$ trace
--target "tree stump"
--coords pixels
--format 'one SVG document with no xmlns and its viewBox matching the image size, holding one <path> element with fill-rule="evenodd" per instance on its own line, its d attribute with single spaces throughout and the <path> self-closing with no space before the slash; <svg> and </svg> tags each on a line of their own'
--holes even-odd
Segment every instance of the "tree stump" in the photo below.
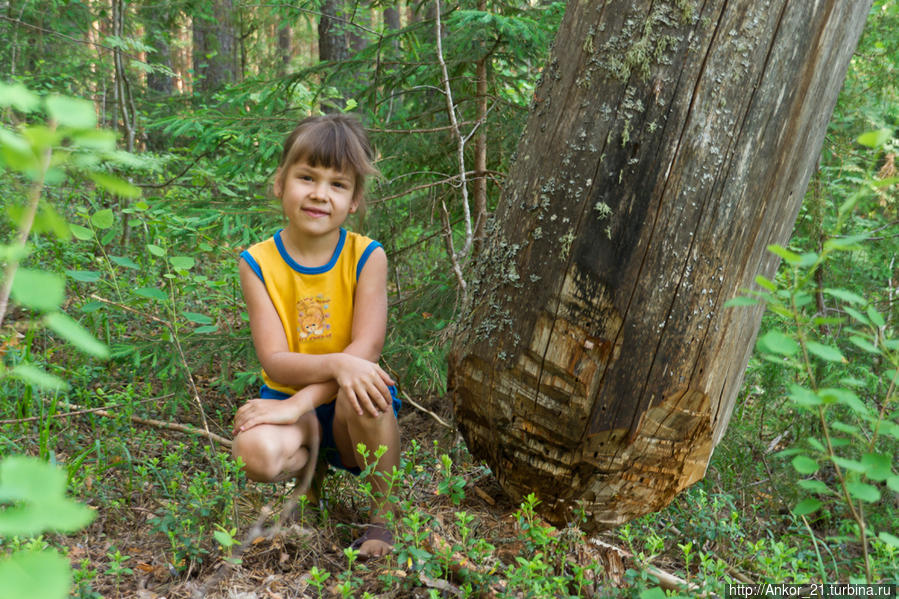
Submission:
<svg viewBox="0 0 899 599">
<path fill-rule="evenodd" d="M 469 318 L 462 324 L 451 353 L 449 383 L 458 424 L 472 454 L 487 461 L 503 487 L 516 500 L 533 491 L 542 502 L 542 514 L 554 524 L 572 520 L 574 510 L 584 510 L 587 530 L 605 529 L 666 506 L 677 493 L 703 477 L 712 452 L 727 426 L 764 308 L 724 308 L 723 303 L 753 285 L 757 274 L 772 278 L 778 262 L 765 246 L 787 241 L 823 141 L 825 131 L 871 1 L 709 0 L 570 2 L 547 67 L 536 90 L 529 120 L 470 286 Z"/>
</svg>

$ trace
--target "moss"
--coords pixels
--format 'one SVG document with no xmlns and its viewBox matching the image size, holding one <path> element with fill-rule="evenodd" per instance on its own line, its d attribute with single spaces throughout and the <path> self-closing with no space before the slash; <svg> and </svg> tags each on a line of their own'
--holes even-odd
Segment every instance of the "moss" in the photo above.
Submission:
<svg viewBox="0 0 899 599">
<path fill-rule="evenodd" d="M 663 28 L 674 28 L 680 25 L 685 25 L 694 20 L 696 13 L 696 4 L 694 0 L 675 0 L 673 4 L 669 2 L 660 2 L 643 21 L 637 17 L 626 19 L 619 36 L 610 36 L 601 49 L 606 61 L 602 66 L 614 78 L 620 81 L 626 81 L 635 73 L 645 82 L 650 77 L 652 65 L 659 63 L 665 63 L 667 54 L 677 46 L 679 39 L 676 35 L 659 32 Z"/>
<path fill-rule="evenodd" d="M 567 257 L 570 251 L 570 249 L 575 237 L 573 231 L 568 231 L 560 240 L 561 248 L 563 257 Z"/>
<path fill-rule="evenodd" d="M 597 218 L 600 220 L 602 220 L 610 217 L 613 213 L 612 209 L 606 203 L 602 201 L 598 201 L 594 206 L 594 210 L 598 213 Z"/>
</svg>

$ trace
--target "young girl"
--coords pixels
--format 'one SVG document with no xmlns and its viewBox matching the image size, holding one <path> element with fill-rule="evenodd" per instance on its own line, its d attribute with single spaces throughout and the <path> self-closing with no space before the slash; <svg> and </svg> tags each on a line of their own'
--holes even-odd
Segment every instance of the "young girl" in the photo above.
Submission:
<svg viewBox="0 0 899 599">
<path fill-rule="evenodd" d="M 369 141 L 358 120 L 344 114 L 305 118 L 286 139 L 273 187 L 287 221 L 285 228 L 241 254 L 239 270 L 255 348 L 263 369 L 264 382 L 258 399 L 251 399 L 235 413 L 233 454 L 243 459 L 249 479 L 271 483 L 298 476 L 310 467 L 310 447 L 320 439 L 320 452 L 330 465 L 358 474 L 366 465 L 355 449 L 360 442 L 372 453 L 381 445 L 388 447 L 370 478 L 373 491 L 371 522 L 354 545 L 363 557 L 380 556 L 392 549 L 393 538 L 385 523 L 390 504 L 383 499 L 387 484 L 378 472 L 391 472 L 399 463 L 399 434 L 395 412 L 399 406 L 391 378 L 377 363 L 385 339 L 387 312 L 387 257 L 380 243 L 341 228 L 348 215 L 362 207 L 365 177 L 375 173 Z"/>
</svg>

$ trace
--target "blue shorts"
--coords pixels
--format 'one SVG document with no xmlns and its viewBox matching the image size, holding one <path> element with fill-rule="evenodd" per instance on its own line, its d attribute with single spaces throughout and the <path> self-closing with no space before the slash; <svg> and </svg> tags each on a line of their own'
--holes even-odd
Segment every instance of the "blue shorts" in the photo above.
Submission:
<svg viewBox="0 0 899 599">
<path fill-rule="evenodd" d="M 359 475 L 362 471 L 357 467 L 349 467 L 343 464 L 337 448 L 333 430 L 333 424 L 336 400 L 315 407 L 316 415 L 322 430 L 322 434 L 319 451 L 331 466 L 351 472 L 355 475 Z M 261 386 L 259 398 L 281 400 L 291 397 L 291 395 L 271 388 L 264 384 Z M 397 395 L 396 386 L 388 385 L 392 399 L 392 404 L 395 416 L 403 404 Z"/>
</svg>

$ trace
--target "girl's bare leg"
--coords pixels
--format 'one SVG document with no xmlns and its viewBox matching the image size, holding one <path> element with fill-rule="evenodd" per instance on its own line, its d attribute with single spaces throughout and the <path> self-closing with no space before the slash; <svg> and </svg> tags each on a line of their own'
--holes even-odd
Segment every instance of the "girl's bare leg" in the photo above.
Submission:
<svg viewBox="0 0 899 599">
<path fill-rule="evenodd" d="M 294 425 L 284 425 L 262 424 L 240 433 L 236 436 L 232 450 L 234 457 L 242 457 L 248 478 L 260 482 L 275 482 L 301 476 L 307 466 L 313 469 L 315 465 L 310 463 L 310 445 L 319 439 L 319 424 L 314 412 L 308 412 Z"/>
<path fill-rule="evenodd" d="M 387 446 L 387 451 L 378 461 L 374 471 L 369 479 L 374 494 L 371 501 L 371 524 L 385 524 L 387 514 L 395 508 L 387 499 L 389 492 L 389 476 L 394 468 L 399 466 L 400 448 L 399 428 L 392 408 L 376 418 L 367 413 L 360 416 L 344 402 L 338 401 L 335 410 L 333 430 L 337 448 L 345 464 L 354 465 L 364 469 L 366 465 L 363 456 L 356 451 L 356 446 L 361 443 L 369 450 L 369 462 L 374 460 L 374 453 L 380 445 Z M 393 547 L 383 541 L 369 539 L 360 548 L 360 555 L 376 557 L 388 553 Z"/>
</svg>

